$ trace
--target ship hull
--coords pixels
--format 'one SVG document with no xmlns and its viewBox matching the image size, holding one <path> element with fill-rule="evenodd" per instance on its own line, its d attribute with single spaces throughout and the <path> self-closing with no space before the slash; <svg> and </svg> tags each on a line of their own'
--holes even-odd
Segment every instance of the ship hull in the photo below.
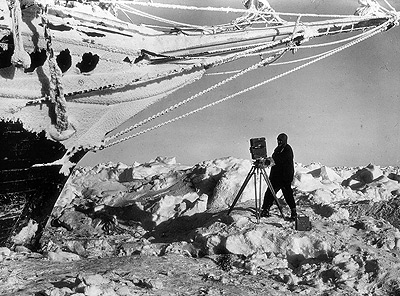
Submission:
<svg viewBox="0 0 400 296">
<path fill-rule="evenodd" d="M 46 165 L 62 157 L 66 151 L 65 147 L 60 143 L 47 139 L 44 132 L 38 133 L 26 130 L 21 122 L 1 120 L 0 127 L 1 148 L 0 153 L 0 246 L 24 245 L 33 249 L 37 249 L 40 236 L 55 203 L 69 175 L 60 174 L 61 165 Z M 84 151 L 73 156 L 72 161 L 76 162 L 83 157 Z"/>
</svg>

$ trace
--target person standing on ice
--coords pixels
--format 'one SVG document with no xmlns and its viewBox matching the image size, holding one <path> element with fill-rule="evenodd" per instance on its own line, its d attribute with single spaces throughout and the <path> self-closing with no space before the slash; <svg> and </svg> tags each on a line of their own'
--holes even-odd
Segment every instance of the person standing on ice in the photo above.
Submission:
<svg viewBox="0 0 400 296">
<path fill-rule="evenodd" d="M 291 185 L 294 175 L 294 154 L 291 146 L 287 144 L 288 138 L 287 134 L 282 133 L 277 136 L 277 143 L 278 145 L 273 152 L 272 157 L 268 158 L 272 166 L 269 179 L 276 194 L 281 189 L 285 199 L 285 200 L 291 210 L 291 214 L 290 219 L 293 220 L 297 217 L 296 206 Z M 270 217 L 270 209 L 274 202 L 274 198 L 270 189 L 268 188 L 264 196 L 264 202 L 262 208 L 261 217 Z"/>
</svg>

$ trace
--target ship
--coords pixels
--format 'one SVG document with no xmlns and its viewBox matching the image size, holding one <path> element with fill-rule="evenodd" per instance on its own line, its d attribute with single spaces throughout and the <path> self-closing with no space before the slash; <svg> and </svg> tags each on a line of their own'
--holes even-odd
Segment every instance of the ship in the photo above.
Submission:
<svg viewBox="0 0 400 296">
<path fill-rule="evenodd" d="M 287 14 L 275 11 L 266 0 L 244 0 L 242 8 L 189 6 L 158 3 L 151 1 L 91 1 L 3 0 L 0 5 L 0 131 L 1 146 L 0 153 L 0 246 L 23 244 L 35 249 L 55 203 L 65 183 L 79 160 L 89 151 L 104 149 L 135 137 L 135 129 L 203 94 L 254 69 L 272 64 L 288 52 L 293 53 L 312 40 L 323 39 L 334 35 L 349 36 L 346 43 L 268 81 L 281 77 L 398 25 L 399 15 L 393 7 L 386 8 L 374 0 L 360 0 L 358 9 L 346 15 L 325 15 L 320 18 L 311 14 Z M 166 99 L 176 91 L 199 80 L 210 69 L 256 55 L 262 57 L 260 62 L 197 94 L 117 133 L 112 133 L 129 119 L 158 101 Z M 141 11 L 143 7 L 182 10 L 184 14 L 210 11 L 235 15 L 230 22 L 210 25 L 193 25 L 169 20 Z M 135 23 L 130 16 L 136 16 L 166 23 L 162 26 Z M 22 232 L 33 228 L 35 234 L 28 241 L 20 239 Z M 208 107 L 233 97 L 229 96 L 203 107 Z"/>
</svg>

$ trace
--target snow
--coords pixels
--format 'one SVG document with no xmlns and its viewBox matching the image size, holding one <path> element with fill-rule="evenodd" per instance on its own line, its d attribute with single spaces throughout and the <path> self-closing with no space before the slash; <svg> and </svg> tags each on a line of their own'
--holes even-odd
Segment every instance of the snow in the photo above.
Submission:
<svg viewBox="0 0 400 296">
<path fill-rule="evenodd" d="M 177 163 L 175 158 L 158 157 L 146 163 L 136 163 L 132 165 L 107 163 L 100 164 L 93 167 L 77 168 L 67 183 L 56 206 L 64 206 L 69 203 L 77 196 L 96 197 L 98 203 L 109 206 L 122 205 L 135 201 L 139 197 L 145 197 L 158 198 L 157 205 L 153 207 L 154 221 L 158 224 L 173 217 L 177 217 L 185 214 L 217 208 L 226 208 L 231 205 L 251 168 L 251 161 L 229 157 L 206 161 L 200 163 L 192 167 Z M 327 205 L 334 209 L 336 204 L 343 202 L 349 203 L 363 201 L 379 202 L 388 201 L 398 196 L 400 190 L 398 169 L 392 167 L 382 168 L 376 165 L 369 164 L 361 168 L 331 168 L 316 162 L 306 166 L 296 162 L 295 171 L 295 176 L 292 184 L 298 201 L 320 206 Z M 254 201 L 254 182 L 250 181 L 240 198 L 240 202 Z M 332 219 L 336 220 L 348 217 L 347 209 L 335 209 L 330 215 Z M 263 191 L 267 188 L 262 181 Z M 279 199 L 283 202 L 282 196 L 278 194 Z"/>
<path fill-rule="evenodd" d="M 309 295 L 319 291 L 327 291 L 335 287 L 339 292 L 352 291 L 353 295 L 373 295 L 392 289 L 394 284 L 385 280 L 398 278 L 400 240 L 398 203 L 400 198 L 399 169 L 394 167 L 381 167 L 371 164 L 361 167 L 329 167 L 319 163 L 304 165 L 296 162 L 293 186 L 299 215 L 309 217 L 312 227 L 310 231 L 297 231 L 292 222 L 282 218 L 276 206 L 272 207 L 272 217 L 259 219 L 255 218 L 254 182 L 250 181 L 229 216 L 227 212 L 252 166 L 252 161 L 228 157 L 204 161 L 192 166 L 180 165 L 175 158 L 158 157 L 146 163 L 104 163 L 91 167 L 80 167 L 75 170 L 61 193 L 41 240 L 41 246 L 49 260 L 59 261 L 116 256 L 163 256 L 169 254 L 179 254 L 196 257 L 231 254 L 234 267 L 251 275 L 263 274 L 274 279 L 281 284 L 282 295 L 295 287 Z M 285 216 L 290 212 L 282 197 L 278 196 Z"/>
<path fill-rule="evenodd" d="M 209 212 L 223 212 L 230 208 L 252 166 L 251 161 L 229 157 L 204 161 L 192 167 L 177 163 L 176 158 L 158 157 L 146 163 L 135 163 L 131 165 L 107 163 L 98 164 L 94 167 L 77 168 L 65 186 L 54 208 L 52 216 L 67 225 L 69 229 L 82 229 L 73 222 L 74 208 L 81 207 L 90 212 L 114 216 L 123 223 L 139 222 L 152 227 L 158 227 L 182 217 L 190 217 Z M 382 168 L 372 164 L 359 168 L 331 168 L 318 163 L 304 165 L 296 162 L 293 186 L 300 214 L 309 215 L 311 219 L 328 221 L 334 223 L 350 222 L 354 218 L 352 213 L 364 209 L 353 205 L 362 204 L 379 205 L 383 202 L 389 203 L 399 197 L 400 187 L 398 169 L 392 167 Z M 254 217 L 248 217 L 236 209 L 255 206 L 254 183 L 252 179 L 246 186 L 231 215 L 232 220 L 241 232 L 223 235 L 218 224 L 203 226 L 201 235 L 212 247 L 208 250 L 221 248 L 221 244 L 231 253 L 248 255 L 261 250 L 265 250 L 265 240 L 274 239 L 268 236 L 261 238 L 264 234 L 271 230 L 271 226 L 266 229 L 253 228 Z M 299 249 L 309 249 L 302 239 L 291 243 L 293 253 Z M 278 197 L 284 211 L 288 211 L 280 191 Z M 85 231 L 103 232 L 96 226 L 89 229 L 84 227 Z M 266 191 L 266 184 L 262 183 L 262 192 Z M 291 226 L 284 221 L 285 228 Z M 386 217 L 390 222 L 395 218 Z M 306 252 L 319 252 L 314 249 Z M 281 219 L 277 212 L 277 220 Z M 284 234 L 280 239 L 286 239 Z"/>
<path fill-rule="evenodd" d="M 35 235 L 37 230 L 38 230 L 38 224 L 33 220 L 29 220 L 28 224 L 24 227 L 23 227 L 21 231 L 12 238 L 14 243 L 17 245 L 21 245 L 25 243 L 30 241 Z"/>
</svg>

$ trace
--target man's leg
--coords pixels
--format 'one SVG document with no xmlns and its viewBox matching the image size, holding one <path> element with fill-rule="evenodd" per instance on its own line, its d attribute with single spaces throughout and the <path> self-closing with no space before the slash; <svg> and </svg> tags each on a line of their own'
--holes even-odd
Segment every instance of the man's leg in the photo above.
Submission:
<svg viewBox="0 0 400 296">
<path fill-rule="evenodd" d="M 293 192 L 291 185 L 291 182 L 285 182 L 285 183 L 282 187 L 282 192 L 284 196 L 286 202 L 290 208 L 291 210 L 291 214 L 290 218 L 294 220 L 297 216 L 296 208 L 296 204 L 294 199 Z"/>
<path fill-rule="evenodd" d="M 275 200 L 273 195 L 269 187 L 268 187 L 266 192 L 265 192 L 261 215 L 262 217 L 266 217 L 270 216 L 270 212 L 269 214 L 270 209 L 273 204 L 274 200 Z M 269 180 L 272 182 L 270 182 L 275 193 L 277 193 L 280 189 L 279 183 L 278 185 L 277 182 L 273 180 Z"/>
</svg>

